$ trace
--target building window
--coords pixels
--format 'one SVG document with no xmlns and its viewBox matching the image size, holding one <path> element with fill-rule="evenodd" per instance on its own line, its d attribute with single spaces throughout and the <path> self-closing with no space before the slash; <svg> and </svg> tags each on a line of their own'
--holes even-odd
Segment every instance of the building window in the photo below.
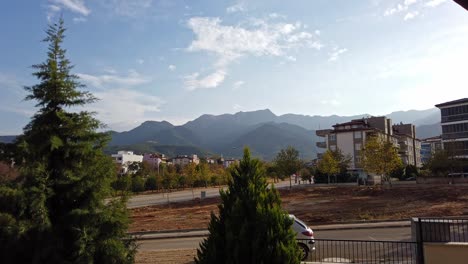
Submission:
<svg viewBox="0 0 468 264">
<path fill-rule="evenodd" d="M 361 150 L 361 143 L 356 143 L 355 146 L 355 150 L 357 151 Z"/>
<path fill-rule="evenodd" d="M 356 139 L 360 139 L 362 136 L 361 131 L 355 131 L 354 134 L 354 138 Z"/>
<path fill-rule="evenodd" d="M 329 137 L 329 141 L 336 141 L 336 134 L 330 134 Z"/>
<path fill-rule="evenodd" d="M 336 151 L 337 147 L 336 149 L 336 145 L 330 145 L 330 150 L 332 151 Z"/>
</svg>

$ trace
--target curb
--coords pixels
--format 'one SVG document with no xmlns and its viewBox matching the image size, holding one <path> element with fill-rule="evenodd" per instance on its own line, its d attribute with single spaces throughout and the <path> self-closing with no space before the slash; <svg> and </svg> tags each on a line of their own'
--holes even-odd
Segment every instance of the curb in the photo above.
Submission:
<svg viewBox="0 0 468 264">
<path fill-rule="evenodd" d="M 150 231 L 146 232 L 142 232 L 128 233 L 137 240 L 158 240 L 163 239 L 186 238 L 201 237 L 205 237 L 209 234 L 207 229 L 189 229 L 185 230 L 175 230 L 176 234 L 174 234 L 174 231 L 166 230 L 168 231 L 161 231 L 152 232 Z M 409 221 L 405 223 L 391 224 L 379 226 L 346 226 L 346 224 L 342 224 L 345 226 L 327 227 L 323 227 L 317 226 L 313 228 L 314 232 L 316 231 L 322 231 L 345 230 L 366 229 L 385 228 L 393 228 L 410 227 L 411 225 Z M 206 231 L 205 233 L 189 234 L 189 232 L 193 232 L 195 231 Z M 152 234 L 156 235 L 161 234 L 166 234 L 168 235 L 156 236 L 157 237 L 151 236 Z M 149 235 L 145 237 L 142 235 Z M 385 222 L 390 222 L 389 220 Z M 378 223 L 377 221 L 373 223 Z"/>
</svg>

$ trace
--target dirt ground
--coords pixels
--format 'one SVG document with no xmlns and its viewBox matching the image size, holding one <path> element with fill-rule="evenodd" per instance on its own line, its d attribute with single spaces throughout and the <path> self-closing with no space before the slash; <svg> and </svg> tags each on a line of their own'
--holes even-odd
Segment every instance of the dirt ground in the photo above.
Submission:
<svg viewBox="0 0 468 264">
<path fill-rule="evenodd" d="M 468 186 L 450 185 L 397 185 L 390 188 L 377 186 L 367 187 L 350 186 L 336 187 L 311 187 L 299 188 L 292 191 L 284 190 L 280 191 L 284 209 L 297 216 L 312 227 L 316 225 L 354 221 L 373 220 L 395 220 L 406 219 L 416 216 L 455 216 L 468 215 Z M 132 223 L 130 231 L 145 231 L 168 230 L 195 228 L 207 228 L 211 212 L 217 212 L 217 206 L 220 202 L 220 198 L 210 198 L 203 200 L 197 200 L 178 203 L 140 208 L 132 210 Z M 150 264 L 154 263 L 171 264 L 175 263 L 192 264 L 197 250 L 165 250 L 163 251 L 146 251 L 138 252 L 136 259 L 136 264 Z"/>
<path fill-rule="evenodd" d="M 310 226 L 353 221 L 368 220 L 396 220 L 419 216 L 453 216 L 468 215 L 468 186 L 450 185 L 396 185 L 390 188 L 378 186 L 305 187 L 291 190 L 280 190 L 284 209 L 300 218 Z M 219 211 L 217 207 L 221 198 L 210 198 L 202 200 L 198 200 L 132 209 L 132 223 L 129 231 L 145 231 L 172 230 L 194 228 L 206 228 L 210 219 L 210 213 Z"/>
<path fill-rule="evenodd" d="M 161 264 L 190 264 L 194 263 L 194 257 L 196 254 L 196 250 L 166 250 L 162 251 L 146 251 L 138 252 L 136 256 L 135 263 L 138 264 L 156 264 L 154 263 Z"/>
</svg>

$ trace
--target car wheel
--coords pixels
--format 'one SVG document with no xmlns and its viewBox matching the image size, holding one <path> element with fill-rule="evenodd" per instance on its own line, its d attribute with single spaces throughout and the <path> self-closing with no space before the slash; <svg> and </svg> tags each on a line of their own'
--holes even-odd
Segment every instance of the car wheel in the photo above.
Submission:
<svg viewBox="0 0 468 264">
<path fill-rule="evenodd" d="M 303 261 L 307 259 L 309 253 L 309 249 L 305 244 L 301 243 L 298 244 L 301 254 L 301 261 Z"/>
</svg>

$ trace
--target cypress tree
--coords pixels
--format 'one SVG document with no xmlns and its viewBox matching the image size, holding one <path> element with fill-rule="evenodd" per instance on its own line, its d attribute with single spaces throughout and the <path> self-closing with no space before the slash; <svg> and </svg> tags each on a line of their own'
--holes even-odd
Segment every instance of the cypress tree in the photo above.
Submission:
<svg viewBox="0 0 468 264">
<path fill-rule="evenodd" d="M 47 61 L 32 67 L 36 70 L 33 74 L 40 81 L 36 85 L 24 88 L 29 93 L 25 99 L 37 101 L 38 110 L 17 141 L 17 145 L 23 159 L 18 162 L 24 180 L 17 186 L 18 192 L 9 192 L 10 199 L 15 197 L 21 204 L 20 209 L 14 212 L 0 209 L 0 221 L 4 224 L 1 228 L 0 235 L 5 235 L 1 241 L 6 247 L 0 248 L 0 257 L 4 263 L 133 263 L 135 251 L 134 241 L 127 239 L 126 231 L 129 221 L 124 199 L 112 198 L 108 203 L 104 201 L 112 195 L 110 185 L 116 178 L 115 166 L 110 158 L 103 154 L 103 148 L 110 137 L 105 133 L 96 132 L 104 126 L 93 117 L 93 113 L 79 110 L 96 101 L 92 94 L 83 90 L 84 86 L 80 84 L 77 76 L 70 73 L 73 67 L 65 56 L 66 50 L 62 48 L 65 30 L 63 18 L 57 23 L 49 26 L 44 41 L 48 43 Z"/>
<path fill-rule="evenodd" d="M 210 235 L 201 243 L 200 248 L 197 252 L 196 263 L 230 263 L 234 264 L 263 263 L 300 263 L 300 253 L 295 239 L 295 235 L 291 228 L 292 221 L 281 207 L 281 201 L 277 191 L 272 185 L 269 189 L 264 172 L 258 159 L 251 159 L 250 151 L 246 147 L 242 161 L 231 170 L 232 180 L 228 185 L 228 190 L 220 191 L 222 203 L 218 206 L 219 212 L 219 217 L 212 213 L 209 228 Z"/>
</svg>

